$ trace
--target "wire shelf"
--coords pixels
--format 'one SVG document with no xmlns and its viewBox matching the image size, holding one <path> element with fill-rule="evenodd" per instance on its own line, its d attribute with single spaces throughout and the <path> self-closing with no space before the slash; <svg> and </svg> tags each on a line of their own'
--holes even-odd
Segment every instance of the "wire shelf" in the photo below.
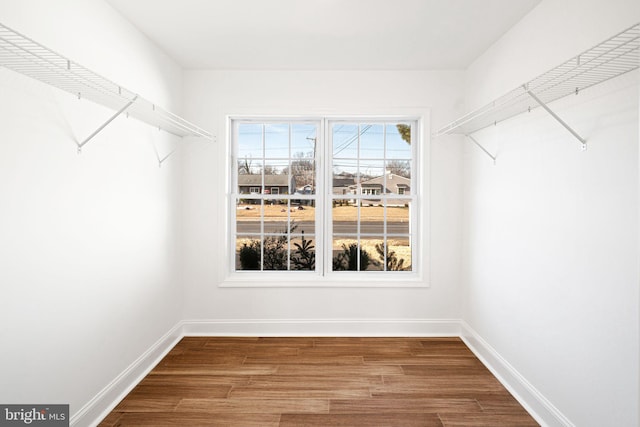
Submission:
<svg viewBox="0 0 640 427">
<path fill-rule="evenodd" d="M 159 107 L 129 90 L 55 52 L 25 36 L 5 26 L 0 23 L 0 65 L 19 73 L 23 74 L 82 98 L 87 99 L 117 111 L 122 109 L 125 105 L 132 103 L 126 110 L 130 116 L 180 137 L 191 136 L 213 140 L 211 134 L 182 118 Z"/>
<path fill-rule="evenodd" d="M 576 94 L 585 89 L 639 68 L 640 23 L 605 41 L 511 91 L 485 106 L 474 111 L 443 127 L 436 132 L 436 137 L 446 134 L 471 134 L 477 131 L 538 107 L 535 97 L 546 104 L 572 94 Z"/>
</svg>

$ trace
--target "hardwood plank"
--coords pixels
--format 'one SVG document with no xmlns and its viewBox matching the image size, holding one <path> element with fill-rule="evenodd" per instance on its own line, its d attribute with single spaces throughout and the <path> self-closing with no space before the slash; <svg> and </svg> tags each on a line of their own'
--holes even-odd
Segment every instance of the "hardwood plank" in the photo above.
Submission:
<svg viewBox="0 0 640 427">
<path fill-rule="evenodd" d="M 411 356 L 412 349 L 406 348 L 392 347 L 382 346 L 378 346 L 370 348 L 362 348 L 358 346 L 351 347 L 349 346 L 319 346 L 321 347 L 304 348 L 299 350 L 300 356 L 317 357 L 333 357 L 337 356 L 368 357 L 384 357 L 389 363 L 395 357 L 399 358 L 404 357 Z"/>
<path fill-rule="evenodd" d="M 320 376 L 316 377 L 279 376 L 275 375 L 266 377 L 257 377 L 248 385 L 233 387 L 229 394 L 229 399 L 248 399 L 271 398 L 275 399 L 290 398 L 303 398 L 332 399 L 370 397 L 370 388 L 375 381 L 371 381 L 367 378 L 337 378 Z M 377 382 L 381 385 L 381 377 Z"/>
<path fill-rule="evenodd" d="M 445 390 L 472 390 L 490 392 L 503 390 L 504 388 L 497 379 L 491 376 L 463 375 L 439 376 L 426 378 L 421 376 L 397 375 L 383 376 L 384 384 L 380 388 L 388 388 L 392 389 L 397 388 L 401 389 L 418 391 L 423 390 L 429 391 L 434 389 Z"/>
<path fill-rule="evenodd" d="M 488 369 L 478 360 L 474 360 L 473 363 L 467 363 L 459 365 L 452 365 L 449 363 L 437 363 L 417 365 L 401 365 L 401 369 L 403 374 L 411 376 L 421 376 L 425 377 L 448 376 L 467 375 L 483 376 L 492 375 Z"/>
<path fill-rule="evenodd" d="M 495 393 L 488 393 L 478 397 L 477 400 L 479 405 L 485 412 L 492 413 L 506 414 L 513 413 L 522 413 L 523 409 L 519 402 L 509 393 L 505 389 L 504 391 Z"/>
<path fill-rule="evenodd" d="M 234 351 L 234 349 L 229 349 L 225 352 L 215 352 L 210 350 L 196 349 L 198 350 L 186 349 L 182 353 L 175 355 L 169 355 L 163 359 L 162 366 L 175 366 L 195 364 L 211 366 L 230 365 L 241 365 L 245 361 L 246 355 L 244 351 L 240 352 Z"/>
<path fill-rule="evenodd" d="M 363 356 L 315 356 L 311 355 L 303 356 L 275 356 L 265 355 L 263 356 L 247 357 L 244 363 L 245 365 L 256 364 L 271 364 L 275 365 L 294 364 L 299 365 L 303 364 L 331 366 L 340 365 L 363 365 Z"/>
<path fill-rule="evenodd" d="M 288 398 L 306 398 L 327 399 L 354 398 L 359 397 L 370 398 L 370 386 L 382 384 L 382 377 L 342 377 L 320 376 L 287 376 L 271 375 L 273 376 L 254 377 L 248 385 L 242 385 L 234 387 L 229 394 L 229 399 L 248 399 L 271 398 L 277 399 Z"/>
<path fill-rule="evenodd" d="M 114 410 L 108 415 L 105 418 L 100 424 L 101 427 L 115 427 L 117 426 L 119 421 L 122 417 L 124 413 L 118 412 Z"/>
<path fill-rule="evenodd" d="M 368 414 L 311 414 L 307 415 L 295 414 L 283 414 L 280 421 L 279 427 L 325 427 L 329 426 L 336 427 L 352 427 L 356 426 L 379 427 L 444 427 L 437 415 L 427 414 L 405 414 L 401 413 L 389 414 L 370 413 Z"/>
<path fill-rule="evenodd" d="M 521 427 L 535 427 L 540 425 L 527 413 L 517 414 L 494 414 L 480 413 L 478 414 L 441 414 L 440 418 L 444 427 L 493 427 L 498 426 Z"/>
<path fill-rule="evenodd" d="M 165 375 L 157 373 L 156 374 L 147 376 L 140 382 L 139 387 L 152 386 L 177 387 L 186 387 L 209 388 L 217 386 L 223 386 L 230 387 L 236 385 L 249 384 L 250 378 L 246 377 L 223 375 L 182 375 L 178 376 L 174 375 Z"/>
<path fill-rule="evenodd" d="M 413 413 L 420 414 L 457 413 L 475 413 L 482 412 L 482 408 L 475 399 L 456 399 L 426 398 L 373 398 L 369 399 L 358 399 L 330 400 L 330 413 L 335 414 L 344 414 L 377 413 L 381 414 L 392 413 L 401 413 L 406 414 Z"/>
<path fill-rule="evenodd" d="M 338 365 L 324 366 L 320 369 L 314 365 L 300 365 L 291 364 L 278 366 L 276 373 L 283 376 L 285 375 L 304 376 L 312 375 L 331 376 L 343 377 L 356 376 L 371 376 L 394 375 L 401 375 L 404 373 L 401 366 L 391 365 Z"/>
<path fill-rule="evenodd" d="M 209 365 L 195 364 L 191 365 L 185 364 L 178 367 L 172 366 L 166 366 L 158 367 L 152 371 L 149 375 L 159 375 L 188 376 L 200 375 L 217 376 L 235 376 L 244 377 L 262 375 L 270 375 L 278 373 L 279 366 L 273 365 L 240 365 L 236 366 L 232 365 L 217 365 L 213 366 Z"/>
<path fill-rule="evenodd" d="M 165 412 L 157 412 L 155 413 L 129 413 L 123 414 L 114 427 L 175 427 L 177 426 L 184 427 L 279 427 L 280 415 L 272 414 L 197 414 Z M 100 427 L 106 427 L 106 426 L 100 423 Z"/>
<path fill-rule="evenodd" d="M 306 399 L 302 398 L 282 399 L 270 399 L 258 398 L 256 399 L 182 399 L 180 403 L 176 406 L 175 412 L 204 412 L 218 414 L 270 414 L 293 413 L 329 413 L 329 401 L 326 399 Z"/>
<path fill-rule="evenodd" d="M 190 386 L 146 386 L 134 389 L 128 396 L 132 399 L 154 399 L 158 401 L 163 400 L 168 400 L 186 398 L 220 398 L 227 397 L 232 388 L 231 386 L 219 386 L 210 387 Z"/>
<path fill-rule="evenodd" d="M 162 397 L 150 398 L 131 392 L 127 397 L 117 405 L 114 411 L 121 412 L 173 412 L 182 399 L 182 397 L 160 396 Z"/>
<path fill-rule="evenodd" d="M 157 400 L 189 397 L 194 398 L 213 398 L 226 397 L 234 384 L 228 382 L 222 385 L 219 378 L 192 376 L 182 377 L 155 375 L 146 377 L 131 391 L 130 396 L 134 399 L 157 399 Z"/>
<path fill-rule="evenodd" d="M 387 365 L 391 364 L 407 366 L 411 365 L 412 366 L 420 365 L 429 366 L 476 366 L 479 361 L 476 357 L 456 356 L 423 356 L 409 355 L 402 357 L 396 357 L 392 359 L 384 356 L 375 356 L 369 355 L 363 357 L 365 365 L 373 365 L 380 364 Z"/>
</svg>

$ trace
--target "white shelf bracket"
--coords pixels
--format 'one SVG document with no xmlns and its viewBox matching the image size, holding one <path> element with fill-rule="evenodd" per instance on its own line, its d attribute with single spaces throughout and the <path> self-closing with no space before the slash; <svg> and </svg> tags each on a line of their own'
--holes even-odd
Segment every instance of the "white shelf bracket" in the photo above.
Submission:
<svg viewBox="0 0 640 427">
<path fill-rule="evenodd" d="M 137 95 L 132 99 L 124 106 L 110 118 L 97 129 L 82 142 L 83 143 L 78 144 L 78 153 L 80 154 L 84 145 L 85 145 L 114 120 L 124 112 L 137 100 L 138 96 Z"/>
<path fill-rule="evenodd" d="M 165 160 L 167 160 L 171 155 L 177 151 L 177 149 L 175 149 L 171 151 L 166 155 L 162 158 L 158 158 L 158 166 L 161 167 Z"/>
<path fill-rule="evenodd" d="M 575 137 L 580 142 L 582 151 L 585 151 L 587 148 L 587 144 L 585 139 L 581 137 L 578 133 L 565 122 L 556 114 L 542 101 L 534 94 L 529 90 L 527 90 L 528 95 L 530 96 L 542 107 L 557 121 Z"/>
<path fill-rule="evenodd" d="M 470 135 L 465 135 L 477 146 L 488 156 L 493 160 L 493 163 L 495 166 L 496 162 L 496 156 L 493 155 L 486 149 L 474 138 Z"/>
</svg>

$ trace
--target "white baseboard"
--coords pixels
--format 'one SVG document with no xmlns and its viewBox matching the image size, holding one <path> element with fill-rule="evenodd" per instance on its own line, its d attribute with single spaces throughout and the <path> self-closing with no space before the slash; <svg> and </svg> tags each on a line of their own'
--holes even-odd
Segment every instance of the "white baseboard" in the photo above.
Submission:
<svg viewBox="0 0 640 427">
<path fill-rule="evenodd" d="M 440 319 L 436 320 L 424 319 L 362 319 L 358 320 L 348 319 L 268 319 L 250 319 L 248 320 L 186 320 L 182 322 L 184 335 L 189 336 L 350 336 L 355 337 L 366 336 L 370 337 L 383 336 L 460 336 L 460 321 L 456 319 Z"/>
<path fill-rule="evenodd" d="M 96 426 L 148 373 L 175 345 L 183 336 L 180 323 L 178 323 L 126 369 L 91 400 L 78 411 L 71 416 L 70 427 L 87 427 Z"/>
<path fill-rule="evenodd" d="M 519 402 L 543 427 L 575 427 L 573 423 L 568 419 L 554 406 L 511 365 L 475 331 L 466 322 L 462 321 L 460 337 L 472 351 Z"/>
</svg>

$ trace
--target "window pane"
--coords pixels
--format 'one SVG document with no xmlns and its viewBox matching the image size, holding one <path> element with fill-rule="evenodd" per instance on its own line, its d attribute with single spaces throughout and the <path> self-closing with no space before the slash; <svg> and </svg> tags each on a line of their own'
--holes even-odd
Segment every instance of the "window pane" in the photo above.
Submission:
<svg viewBox="0 0 640 427">
<path fill-rule="evenodd" d="M 379 159 L 383 159 L 384 157 L 385 138 L 384 131 L 384 125 L 380 124 L 360 124 L 360 158 Z"/>
<path fill-rule="evenodd" d="M 295 188 L 295 184 L 290 179 L 288 172 L 289 163 L 288 160 L 265 160 L 264 165 L 264 178 L 265 194 L 274 194 L 270 191 L 274 188 L 278 189 L 275 194 L 290 194 L 290 190 Z"/>
<path fill-rule="evenodd" d="M 300 158 L 311 159 L 315 158 L 317 135 L 317 126 L 313 124 L 293 124 L 292 127 L 291 153 L 291 157 L 296 158 Z"/>
<path fill-rule="evenodd" d="M 332 214 L 333 234 L 353 234 L 357 233 L 358 213 L 358 207 L 350 202 L 348 199 L 335 199 L 333 202 Z"/>
<path fill-rule="evenodd" d="M 237 171 L 238 175 L 261 175 L 262 167 L 262 160 L 248 157 L 244 157 L 246 158 L 239 159 L 237 165 Z"/>
<path fill-rule="evenodd" d="M 292 236 L 291 241 L 291 270 L 298 270 L 315 271 L 316 249 L 315 236 L 312 234 L 307 234 L 303 233 L 299 236 Z"/>
<path fill-rule="evenodd" d="M 237 179 L 238 187 L 237 194 L 249 194 L 262 193 L 262 162 L 259 160 L 255 160 L 248 158 L 238 160 L 238 174 Z"/>
<path fill-rule="evenodd" d="M 334 236 L 332 244 L 332 271 L 358 271 L 358 262 L 360 259 L 358 252 L 358 242 L 356 237 Z"/>
<path fill-rule="evenodd" d="M 357 190 L 357 175 L 358 169 L 356 160 L 347 160 L 342 159 L 338 160 L 334 160 L 333 164 L 332 187 L 332 194 L 339 195 L 356 194 Z"/>
<path fill-rule="evenodd" d="M 412 157 L 411 145 L 409 141 L 411 141 L 411 126 L 408 124 L 399 124 L 393 125 L 387 125 L 386 144 L 386 158 L 391 159 L 408 159 Z"/>
<path fill-rule="evenodd" d="M 237 205 L 236 214 L 236 233 L 239 234 L 260 233 L 260 227 L 262 219 L 262 209 L 261 200 L 241 199 Z"/>
<path fill-rule="evenodd" d="M 292 203 L 290 207 L 291 228 L 291 232 L 299 234 L 302 233 L 311 234 L 315 234 L 315 206 L 302 204 L 296 205 Z M 304 200 L 301 202 L 313 202 L 310 200 Z"/>
<path fill-rule="evenodd" d="M 277 235 L 265 235 L 263 242 L 263 270 L 289 270 L 289 249 L 288 234 L 279 234 Z"/>
<path fill-rule="evenodd" d="M 332 246 L 332 271 L 352 271 L 381 270 L 380 266 L 376 258 L 375 247 L 375 243 L 379 242 L 381 238 L 377 239 L 361 239 L 359 242 L 356 237 L 340 236 L 334 236 Z"/>
<path fill-rule="evenodd" d="M 385 211 L 383 203 L 381 199 L 371 199 L 367 200 L 362 200 L 362 205 L 360 209 L 360 219 L 361 223 L 360 232 L 362 234 L 380 234 L 384 233 L 385 217 Z"/>
<path fill-rule="evenodd" d="M 377 252 L 379 248 L 383 248 L 384 242 L 384 238 L 381 236 L 377 237 L 367 237 L 360 240 L 360 244 L 362 253 L 366 254 L 367 258 L 366 267 L 363 263 L 363 268 L 367 271 L 377 271 L 384 270 L 384 262 L 383 264 L 381 253 Z"/>
<path fill-rule="evenodd" d="M 260 270 L 261 266 L 261 241 L 259 236 L 236 236 L 236 270 Z"/>
<path fill-rule="evenodd" d="M 291 174 L 293 178 L 292 184 L 298 194 L 316 194 L 316 162 L 311 158 L 295 157 L 291 162 Z"/>
<path fill-rule="evenodd" d="M 410 240 L 407 236 L 406 238 L 391 238 L 387 240 L 386 269 L 388 271 L 412 271 L 411 261 L 412 257 Z"/>
<path fill-rule="evenodd" d="M 288 230 L 288 200 L 271 199 L 264 199 L 264 233 L 286 233 Z"/>
<path fill-rule="evenodd" d="M 280 158 L 284 159 L 289 158 L 289 124 L 286 123 L 282 124 L 265 124 L 265 151 L 264 158 Z"/>
<path fill-rule="evenodd" d="M 385 165 L 383 160 L 361 160 L 359 169 L 361 177 L 361 188 L 377 189 L 377 194 L 381 194 L 384 186 Z M 372 195 L 376 193 L 368 193 Z"/>
<path fill-rule="evenodd" d="M 238 127 L 237 156 L 238 159 L 261 159 L 263 153 L 262 149 L 263 127 L 261 124 L 239 124 Z"/>
<path fill-rule="evenodd" d="M 387 234 L 392 235 L 410 235 L 410 209 L 411 203 L 407 200 L 402 200 L 402 204 L 392 205 L 393 200 L 387 201 L 390 203 L 387 207 Z"/>
<path fill-rule="evenodd" d="M 354 159 L 358 157 L 359 128 L 357 124 L 337 124 L 332 127 L 333 147 L 333 157 L 340 158 L 350 158 Z"/>
<path fill-rule="evenodd" d="M 393 160 L 388 160 L 386 163 L 386 171 L 394 176 L 391 177 L 393 178 L 397 177 L 404 178 L 399 181 L 405 181 L 405 184 L 409 186 L 411 185 L 411 160 L 405 159 L 397 159 Z"/>
</svg>

